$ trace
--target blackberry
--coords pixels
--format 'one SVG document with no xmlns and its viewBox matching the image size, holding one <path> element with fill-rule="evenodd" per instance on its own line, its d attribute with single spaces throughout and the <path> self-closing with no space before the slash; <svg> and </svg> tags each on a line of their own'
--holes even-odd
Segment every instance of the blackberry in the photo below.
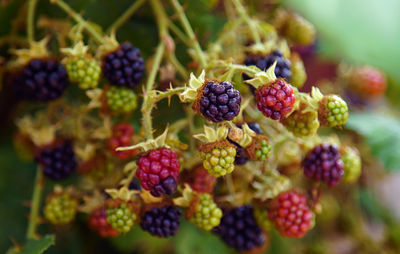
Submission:
<svg viewBox="0 0 400 254">
<path fill-rule="evenodd" d="M 116 230 L 121 233 L 125 233 L 129 232 L 137 220 L 137 215 L 136 208 L 132 202 L 128 202 L 117 199 L 109 199 L 106 203 L 106 208 L 107 222 Z"/>
<path fill-rule="evenodd" d="M 221 142 L 208 143 L 200 145 L 200 154 L 203 161 L 203 166 L 209 173 L 215 177 L 219 177 L 231 173 L 234 169 L 234 162 L 236 154 L 236 150 L 234 146 L 227 141 L 225 140 Z"/>
<path fill-rule="evenodd" d="M 307 201 L 304 195 L 298 193 L 292 190 L 286 192 L 280 193 L 279 196 L 272 200 L 271 204 L 269 208 L 269 216 L 270 220 L 274 222 L 276 228 L 280 233 L 282 235 L 288 237 L 294 237 L 298 238 L 302 237 L 312 228 L 313 222 L 313 214 L 310 210 L 307 205 Z"/>
<path fill-rule="evenodd" d="M 219 226 L 216 227 L 212 230 L 217 234 L 230 246 L 234 248 L 239 251 L 250 251 L 254 249 L 263 245 L 265 241 L 265 236 L 260 228 L 257 224 L 253 215 L 253 207 L 248 205 L 244 206 L 238 207 L 224 213 Z"/>
<path fill-rule="evenodd" d="M 122 87 L 115 87 L 113 86 L 106 89 L 106 102 L 111 111 L 121 113 L 128 113 L 136 109 L 137 105 L 137 96 L 134 91 L 128 88 Z"/>
<path fill-rule="evenodd" d="M 241 102 L 241 96 L 238 90 L 234 89 L 232 83 L 228 81 L 224 81 L 219 83 L 216 81 L 207 81 L 198 91 L 198 96 L 194 104 L 195 110 L 199 112 L 207 119 L 213 122 L 229 121 L 232 120 L 239 114 Z"/>
<path fill-rule="evenodd" d="M 292 109 L 295 102 L 295 97 L 294 93 L 293 88 L 282 79 L 278 79 L 270 83 L 262 86 L 257 89 L 255 93 L 256 95 L 256 101 L 258 109 L 267 117 L 269 117 L 274 120 L 283 119 Z"/>
<path fill-rule="evenodd" d="M 343 162 L 344 168 L 344 172 L 343 181 L 347 182 L 348 183 L 353 183 L 357 181 L 361 174 L 362 165 L 361 164 L 361 159 L 358 150 L 354 147 L 344 147 L 341 151 L 341 158 Z"/>
<path fill-rule="evenodd" d="M 292 114 L 283 120 L 283 123 L 288 130 L 293 133 L 294 136 L 299 137 L 303 137 L 315 135 L 318 130 L 319 127 L 318 114 L 316 111 L 305 111 L 301 109 L 297 110 L 295 110 Z"/>
<path fill-rule="evenodd" d="M 290 82 L 291 84 L 292 85 L 300 89 L 301 88 L 303 87 L 305 83 L 307 78 L 307 74 L 302 60 L 299 55 L 300 54 L 294 53 L 292 53 L 290 58 L 291 64 L 291 70 L 292 74 Z"/>
<path fill-rule="evenodd" d="M 162 237 L 169 237 L 174 235 L 178 232 L 180 223 L 181 213 L 180 209 L 176 207 L 172 206 L 164 206 L 160 208 L 153 208 L 145 213 L 141 220 L 140 226 L 144 230 L 155 236 Z"/>
<path fill-rule="evenodd" d="M 319 104 L 318 116 L 321 124 L 322 125 L 330 127 L 340 127 L 346 123 L 349 117 L 349 113 L 347 103 L 343 99 L 338 96 L 334 95 L 328 95 L 323 97 Z"/>
<path fill-rule="evenodd" d="M 42 166 L 44 174 L 48 177 L 54 180 L 61 180 L 66 178 L 74 173 L 77 165 L 74 153 L 73 148 L 70 142 L 64 142 L 52 148 L 46 148 L 41 152 L 37 158 L 38 163 Z"/>
<path fill-rule="evenodd" d="M 206 170 L 204 168 L 202 165 L 199 165 L 189 173 L 190 175 L 187 180 L 191 188 L 195 191 L 199 193 L 212 193 L 215 185 L 216 183 L 216 178 L 213 176 Z"/>
<path fill-rule="evenodd" d="M 115 150 L 119 147 L 129 146 L 132 145 L 132 138 L 134 134 L 134 130 L 132 126 L 128 123 L 121 122 L 123 123 L 117 123 L 114 127 L 113 125 L 112 136 L 108 139 L 107 144 L 108 148 L 111 153 L 112 154 L 117 157 L 121 159 L 126 159 L 130 158 L 134 156 L 138 153 L 137 149 L 122 151 L 117 151 Z"/>
<path fill-rule="evenodd" d="M 145 67 L 144 61 L 140 54 L 140 50 L 134 47 L 128 42 L 122 44 L 115 50 L 105 55 L 103 58 L 102 70 L 104 75 L 112 85 L 121 86 L 132 88 L 136 87 L 140 82 L 144 75 Z"/>
<path fill-rule="evenodd" d="M 191 203 L 191 207 L 186 211 L 191 211 L 187 213 L 187 215 L 190 221 L 197 226 L 206 230 L 210 230 L 216 226 L 220 225 L 220 220 L 222 216 L 222 212 L 220 208 L 216 204 L 213 200 L 212 196 L 209 194 L 201 194 Z"/>
<path fill-rule="evenodd" d="M 314 43 L 316 36 L 316 31 L 313 25 L 308 21 L 299 15 L 297 14 L 292 13 L 290 14 L 284 29 L 284 34 L 292 41 L 297 44 L 302 45 L 311 45 Z"/>
<path fill-rule="evenodd" d="M 68 193 L 62 192 L 60 193 L 52 193 L 47 197 L 46 202 L 44 209 L 44 214 L 45 218 L 55 225 L 59 225 L 66 224 L 72 221 L 75 217 L 77 209 L 78 204 L 76 199 L 72 198 Z"/>
<path fill-rule="evenodd" d="M 334 186 L 340 181 L 343 176 L 344 172 L 344 166 L 342 161 L 340 158 L 340 154 L 337 147 L 334 145 L 325 143 L 317 146 L 307 153 L 306 157 L 303 159 L 302 164 L 304 170 L 304 174 L 308 177 L 316 181 L 321 181 L 325 182 L 329 186 Z"/>
<path fill-rule="evenodd" d="M 254 55 L 248 55 L 245 60 L 245 65 L 248 66 L 254 65 L 263 71 L 265 71 L 270 67 L 272 66 L 275 61 L 276 61 L 275 74 L 277 78 L 282 78 L 288 81 L 290 81 L 292 73 L 291 72 L 291 64 L 289 60 L 283 57 L 282 53 L 279 51 L 273 51 L 272 53 L 266 56 Z M 248 75 L 243 75 L 245 80 L 249 79 Z"/>
<path fill-rule="evenodd" d="M 259 146 L 261 146 L 257 149 L 256 149 L 254 154 L 257 161 L 263 161 L 267 159 L 270 155 L 271 151 L 271 144 L 266 139 L 262 139 L 258 142 L 260 142 Z"/>
<path fill-rule="evenodd" d="M 355 69 L 351 74 L 349 80 L 349 88 L 354 91 L 358 95 L 363 97 L 378 98 L 384 95 L 385 91 L 386 91 L 387 83 L 385 75 L 379 70 L 369 66 L 365 66 L 360 68 Z"/>
<path fill-rule="evenodd" d="M 235 165 L 243 165 L 249 160 L 248 155 L 245 149 L 241 146 L 228 138 L 228 141 L 236 146 L 236 152 L 235 161 Z M 258 134 L 262 134 L 263 133 L 260 126 L 257 122 L 249 122 L 251 123 L 247 123 L 247 124 L 251 130 Z M 237 127 L 241 128 L 242 124 L 238 124 Z"/>
<path fill-rule="evenodd" d="M 160 148 L 158 149 L 152 150 L 145 154 L 140 157 L 137 162 L 138 168 L 136 172 L 137 178 L 141 181 L 141 185 L 145 190 L 149 190 L 153 196 L 158 197 L 165 194 L 171 195 L 176 191 L 180 166 L 176 153 L 173 150 L 165 148 Z"/>
<path fill-rule="evenodd" d="M 18 97 L 24 100 L 38 101 L 42 101 L 44 102 L 53 100 L 61 97 L 64 91 L 67 87 L 69 85 L 67 71 L 60 63 L 52 59 L 42 59 L 33 59 L 24 66 L 23 69 L 15 74 L 13 80 L 13 86 Z"/>
<path fill-rule="evenodd" d="M 84 89 L 84 90 L 93 88 L 97 87 L 99 80 L 101 72 L 101 68 L 97 61 L 91 57 L 84 55 L 80 56 L 76 56 L 67 58 L 66 65 L 65 65 L 67 70 L 70 81 L 78 84 L 79 88 Z"/>
</svg>

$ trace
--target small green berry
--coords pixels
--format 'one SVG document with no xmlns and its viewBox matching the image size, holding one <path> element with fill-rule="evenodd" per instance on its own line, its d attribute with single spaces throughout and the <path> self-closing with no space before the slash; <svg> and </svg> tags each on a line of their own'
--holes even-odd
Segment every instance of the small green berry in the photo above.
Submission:
<svg viewBox="0 0 400 254">
<path fill-rule="evenodd" d="M 341 158 L 343 162 L 344 166 L 344 172 L 343 181 L 347 182 L 348 183 L 352 183 L 356 182 L 361 174 L 361 159 L 360 157 L 357 149 L 352 147 L 345 147 L 342 153 L 341 154 Z"/>
<path fill-rule="evenodd" d="M 335 95 L 328 95 L 324 96 L 320 103 L 319 110 L 318 115 L 319 113 L 319 119 L 322 125 L 330 127 L 339 127 L 345 124 L 349 117 L 348 107 L 346 102 L 341 98 Z"/>
<path fill-rule="evenodd" d="M 44 212 L 45 218 L 55 225 L 59 225 L 66 224 L 70 222 L 75 218 L 77 207 L 77 200 L 73 199 L 69 194 L 65 193 L 53 193 L 48 196 L 45 207 L 44 208 Z"/>
<path fill-rule="evenodd" d="M 137 105 L 137 97 L 133 90 L 128 88 L 122 87 L 111 86 L 106 92 L 106 94 L 107 104 L 112 111 L 117 112 L 124 113 L 128 113 L 136 109 Z"/>
<path fill-rule="evenodd" d="M 294 136 L 299 137 L 305 137 L 315 135 L 319 127 L 318 114 L 316 111 L 311 111 L 295 110 L 290 116 L 285 119 L 284 119 L 283 123 L 288 130 L 293 133 Z"/>
<path fill-rule="evenodd" d="M 129 232 L 135 223 L 137 219 L 137 215 L 129 204 L 125 202 L 121 202 L 118 206 L 114 207 L 111 207 L 106 210 L 107 220 L 108 223 L 115 229 L 119 232 L 121 233 L 125 233 Z"/>
<path fill-rule="evenodd" d="M 66 67 L 67 71 L 70 81 L 78 84 L 79 88 L 84 89 L 84 90 L 93 88 L 97 87 L 99 80 L 101 72 L 101 68 L 95 59 L 82 55 L 83 56 L 72 57 L 68 58 L 66 62 Z"/>
<path fill-rule="evenodd" d="M 191 222 L 201 228 L 206 230 L 210 230 L 215 227 L 219 225 L 222 214 L 222 210 L 219 208 L 217 206 L 213 200 L 211 195 L 207 194 L 202 194 L 198 196 L 198 200 L 193 204 L 197 207 L 194 208 L 195 210 L 193 217 L 189 218 L 190 222 Z"/>
<path fill-rule="evenodd" d="M 210 151 L 206 152 L 201 152 L 201 156 L 203 161 L 203 166 L 212 176 L 219 177 L 231 173 L 234 169 L 234 162 L 236 154 L 236 149 L 230 145 L 226 147 L 219 147 L 214 148 Z"/>
</svg>

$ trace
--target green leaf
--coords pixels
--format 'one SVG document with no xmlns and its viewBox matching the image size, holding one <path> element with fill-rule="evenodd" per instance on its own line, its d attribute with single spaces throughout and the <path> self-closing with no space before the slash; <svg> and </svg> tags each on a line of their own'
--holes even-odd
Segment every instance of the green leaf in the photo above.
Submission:
<svg viewBox="0 0 400 254">
<path fill-rule="evenodd" d="M 390 115 L 384 114 L 380 112 L 366 112 L 364 113 L 352 113 L 346 127 L 354 130 L 362 134 L 365 138 L 371 149 L 372 154 L 381 160 L 387 170 L 392 171 L 400 171 L 400 120 Z"/>
<path fill-rule="evenodd" d="M 12 249 L 6 253 L 9 254 L 39 254 L 43 253 L 51 246 L 55 244 L 55 239 L 54 235 L 45 235 L 45 236 L 39 239 L 28 239 L 25 245 L 24 247 L 23 245 L 22 251 L 19 252 L 14 249 Z"/>
</svg>

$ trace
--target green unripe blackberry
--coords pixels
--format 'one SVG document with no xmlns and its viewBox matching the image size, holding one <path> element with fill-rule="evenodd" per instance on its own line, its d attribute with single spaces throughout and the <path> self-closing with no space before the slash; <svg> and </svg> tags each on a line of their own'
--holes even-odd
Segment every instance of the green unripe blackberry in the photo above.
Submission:
<svg viewBox="0 0 400 254">
<path fill-rule="evenodd" d="M 269 156 L 271 152 L 271 146 L 269 142 L 267 140 L 263 139 L 262 139 L 260 143 L 261 147 L 255 151 L 255 154 L 256 160 L 261 161 L 262 161 L 266 160 Z"/>
<path fill-rule="evenodd" d="M 341 158 L 343 162 L 344 166 L 344 172 L 343 181 L 347 182 L 348 183 L 352 183 L 356 182 L 361 174 L 361 159 L 357 149 L 352 147 L 345 147 L 341 152 Z"/>
<path fill-rule="evenodd" d="M 265 231 L 270 231 L 273 227 L 273 225 L 269 218 L 268 212 L 267 209 L 257 208 L 255 209 L 254 210 L 254 217 L 256 221 L 258 226 Z"/>
<path fill-rule="evenodd" d="M 68 58 L 66 62 L 66 67 L 67 71 L 70 81 L 78 84 L 79 88 L 84 89 L 84 90 L 93 88 L 97 87 L 99 80 L 101 72 L 101 68 L 95 59 L 84 55 L 78 56 Z"/>
<path fill-rule="evenodd" d="M 120 87 L 112 86 L 106 91 L 106 98 L 107 104 L 110 109 L 115 112 L 124 113 L 128 113 L 136 109 L 137 105 L 137 97 L 133 90 L 129 88 L 124 87 Z"/>
<path fill-rule="evenodd" d="M 216 204 L 213 200 L 211 194 L 201 194 L 196 197 L 194 201 L 191 205 L 192 207 L 187 210 L 192 212 L 186 214 L 188 218 L 189 218 L 190 222 L 201 228 L 206 230 L 210 230 L 215 227 L 219 225 L 222 214 L 222 209 L 218 208 Z"/>
<path fill-rule="evenodd" d="M 349 117 L 348 107 L 346 102 L 341 98 L 335 95 L 328 95 L 323 97 L 319 104 L 319 110 L 318 112 L 320 123 L 325 126 L 332 127 L 339 127 L 345 124 Z"/>
<path fill-rule="evenodd" d="M 284 32 L 287 37 L 292 41 L 297 44 L 304 45 L 310 45 L 314 43 L 316 35 L 316 32 L 314 26 L 308 21 L 299 15 L 292 13 L 288 17 Z"/>
<path fill-rule="evenodd" d="M 317 131 L 319 127 L 318 114 L 316 111 L 304 111 L 300 109 L 293 112 L 290 116 L 283 120 L 283 123 L 288 130 L 293 133 L 294 136 L 299 137 L 303 137 L 310 136 L 314 135 Z"/>
<path fill-rule="evenodd" d="M 307 76 L 304 65 L 300 57 L 297 53 L 292 53 L 290 58 L 291 64 L 291 70 L 292 74 L 290 82 L 291 84 L 292 85 L 298 88 L 302 88 L 305 82 L 306 82 Z"/>
<path fill-rule="evenodd" d="M 46 202 L 44 209 L 44 214 L 45 218 L 55 225 L 59 225 L 66 224 L 72 221 L 75 217 L 77 209 L 77 204 L 78 206 L 77 200 L 73 198 L 67 193 L 61 192 L 63 193 L 53 193 L 48 196 Z"/>
<path fill-rule="evenodd" d="M 203 166 L 212 176 L 219 177 L 231 173 L 234 169 L 234 163 L 236 154 L 236 150 L 234 146 L 225 140 L 223 141 L 203 144 L 200 148 L 201 153 L 201 157 L 203 161 Z"/>
<path fill-rule="evenodd" d="M 123 200 L 110 200 L 107 204 L 107 208 L 106 212 L 107 218 L 107 222 L 116 230 L 121 233 L 125 233 L 129 232 L 137 220 L 137 216 L 134 208 L 132 203 L 121 201 Z"/>
</svg>

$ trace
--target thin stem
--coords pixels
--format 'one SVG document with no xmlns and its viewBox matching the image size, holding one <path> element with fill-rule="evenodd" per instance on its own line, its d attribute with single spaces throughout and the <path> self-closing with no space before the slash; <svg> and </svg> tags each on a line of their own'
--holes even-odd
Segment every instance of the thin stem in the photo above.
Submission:
<svg viewBox="0 0 400 254">
<path fill-rule="evenodd" d="M 138 0 L 132 4 L 114 23 L 107 29 L 106 33 L 110 33 L 111 31 L 115 31 L 119 29 L 123 24 L 127 22 L 132 15 L 144 4 L 146 0 Z"/>
<path fill-rule="evenodd" d="M 62 0 L 50 0 L 52 3 L 57 5 L 62 9 L 78 23 L 88 31 L 98 42 L 98 43 L 103 44 L 104 42 L 104 40 L 101 34 L 97 31 L 87 22 L 77 13 L 66 3 Z"/>
<path fill-rule="evenodd" d="M 245 9 L 241 3 L 240 0 L 232 0 L 234 5 L 235 5 L 236 10 L 238 11 L 240 15 L 245 21 L 248 25 L 256 44 L 262 43 L 258 32 L 254 22 L 247 14 Z"/>
<path fill-rule="evenodd" d="M 171 2 L 173 6 L 177 12 L 179 19 L 183 27 L 183 28 L 191 41 L 192 41 L 195 52 L 200 62 L 202 68 L 205 68 L 207 64 L 205 56 L 197 39 L 189 22 L 183 10 L 183 9 L 178 0 L 171 0 Z"/>
<path fill-rule="evenodd" d="M 176 69 L 181 76 L 185 79 L 188 79 L 189 77 L 189 75 L 185 68 L 179 61 L 176 57 L 174 53 L 170 53 L 168 56 L 168 58 L 171 63 Z"/>
<path fill-rule="evenodd" d="M 191 43 L 190 39 L 179 29 L 169 18 L 168 22 L 168 26 L 173 33 L 187 46 L 190 47 L 192 46 Z"/>
<path fill-rule="evenodd" d="M 32 239 L 36 237 L 36 228 L 38 220 L 40 204 L 41 202 L 41 197 L 44 183 L 44 179 L 42 171 L 40 167 L 38 167 L 36 174 L 36 178 L 34 186 L 34 188 L 31 201 L 31 208 L 30 212 L 29 221 L 26 237 L 30 239 Z"/>
<path fill-rule="evenodd" d="M 28 4 L 27 23 L 27 34 L 28 40 L 29 42 L 33 42 L 35 40 L 34 37 L 34 16 L 37 3 L 37 0 L 29 0 Z"/>
</svg>

